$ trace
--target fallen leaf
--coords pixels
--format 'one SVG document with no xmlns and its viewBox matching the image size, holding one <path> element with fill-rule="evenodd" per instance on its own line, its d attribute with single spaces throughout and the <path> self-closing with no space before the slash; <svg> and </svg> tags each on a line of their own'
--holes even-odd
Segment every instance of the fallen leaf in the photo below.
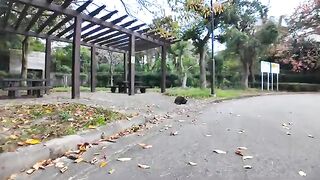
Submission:
<svg viewBox="0 0 320 180">
<path fill-rule="evenodd" d="M 174 131 L 176 132 L 172 132 L 171 131 L 170 136 L 174 136 L 178 135 L 178 131 Z"/>
<path fill-rule="evenodd" d="M 96 129 L 98 127 L 91 125 L 89 125 L 88 128 L 91 129 Z"/>
<path fill-rule="evenodd" d="M 107 162 L 103 161 L 100 163 L 100 166 L 101 168 L 106 166 L 107 164 Z"/>
<path fill-rule="evenodd" d="M 197 166 L 197 163 L 191 162 L 191 161 L 187 163 L 192 166 Z"/>
<path fill-rule="evenodd" d="M 46 160 L 38 162 L 31 167 L 34 168 L 36 170 L 41 169 L 45 169 L 44 165 L 46 162 Z"/>
<path fill-rule="evenodd" d="M 113 143 L 116 143 L 118 141 L 111 139 L 106 139 L 105 141 Z"/>
<path fill-rule="evenodd" d="M 12 174 L 9 178 L 8 180 L 15 180 L 17 178 L 17 174 Z"/>
<path fill-rule="evenodd" d="M 310 134 L 307 136 L 310 138 L 314 138 L 314 136 Z"/>
<path fill-rule="evenodd" d="M 14 140 L 18 139 L 18 136 L 14 135 L 10 135 L 9 138 L 10 139 Z"/>
<path fill-rule="evenodd" d="M 92 164 L 94 164 L 98 162 L 98 160 L 95 156 L 90 162 Z"/>
<path fill-rule="evenodd" d="M 244 169 L 252 169 L 252 166 L 248 165 L 243 166 Z"/>
<path fill-rule="evenodd" d="M 68 157 L 66 158 L 72 159 L 70 160 L 75 160 L 79 158 L 79 155 L 75 154 L 70 154 L 66 156 Z"/>
<path fill-rule="evenodd" d="M 140 145 L 143 149 L 147 149 L 152 148 L 152 145 L 149 145 L 141 143 L 137 145 Z"/>
<path fill-rule="evenodd" d="M 245 133 L 245 130 L 241 130 L 237 132 L 240 134 Z"/>
<path fill-rule="evenodd" d="M 63 168 L 64 166 L 64 162 L 57 162 L 55 165 L 55 167 L 59 168 Z"/>
<path fill-rule="evenodd" d="M 240 156 L 244 156 L 243 151 L 238 149 L 238 150 L 235 151 L 235 155 L 236 154 Z"/>
<path fill-rule="evenodd" d="M 85 160 L 83 158 L 79 158 L 77 159 L 73 162 L 78 163 L 79 163 Z"/>
<path fill-rule="evenodd" d="M 26 144 L 33 145 L 41 143 L 41 141 L 37 139 L 27 139 L 25 142 Z"/>
<path fill-rule="evenodd" d="M 242 159 L 245 160 L 249 159 L 253 159 L 253 156 L 243 156 Z"/>
<path fill-rule="evenodd" d="M 142 164 L 138 164 L 138 168 L 139 167 L 143 169 L 150 169 L 150 166 Z"/>
<path fill-rule="evenodd" d="M 303 177 L 307 176 L 307 175 L 304 171 L 300 170 L 299 173 L 299 175 Z"/>
<path fill-rule="evenodd" d="M 69 169 L 67 168 L 69 167 L 65 166 L 61 168 L 60 171 L 62 173 L 63 173 Z"/>
<path fill-rule="evenodd" d="M 126 162 L 124 161 L 129 161 L 133 158 L 118 158 L 117 161 Z"/>
<path fill-rule="evenodd" d="M 226 151 L 224 151 L 216 149 L 217 150 L 214 150 L 212 151 L 218 154 L 226 154 Z"/>
<path fill-rule="evenodd" d="M 237 149 L 242 150 L 247 150 L 247 148 L 245 147 L 237 147 Z"/>
<path fill-rule="evenodd" d="M 113 174 L 115 171 L 115 169 L 110 169 L 108 172 L 108 174 Z"/>
<path fill-rule="evenodd" d="M 30 169 L 25 172 L 30 175 L 31 174 L 36 170 L 34 169 Z"/>
</svg>

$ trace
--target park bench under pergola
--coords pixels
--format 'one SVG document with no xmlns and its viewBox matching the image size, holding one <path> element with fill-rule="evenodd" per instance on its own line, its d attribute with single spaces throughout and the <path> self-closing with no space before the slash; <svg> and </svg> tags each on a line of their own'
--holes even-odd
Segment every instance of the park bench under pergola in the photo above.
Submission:
<svg viewBox="0 0 320 180">
<path fill-rule="evenodd" d="M 72 98 L 80 98 L 80 45 L 91 47 L 91 91 L 94 92 L 96 85 L 96 75 L 97 69 L 96 52 L 96 48 L 124 54 L 124 81 L 129 81 L 129 95 L 134 95 L 135 85 L 135 52 L 151 49 L 152 48 L 161 47 L 161 93 L 165 92 L 166 80 L 166 59 L 168 46 L 176 41 L 174 37 L 163 37 L 148 28 L 142 29 L 147 25 L 143 23 L 133 26 L 131 25 L 138 20 L 134 19 L 122 24 L 122 22 L 129 16 L 125 15 L 116 19 L 110 20 L 113 15 L 118 11 L 109 11 L 101 17 L 101 13 L 107 11 L 103 5 L 88 13 L 87 7 L 95 3 L 90 0 L 85 1 L 80 5 L 74 4 L 72 0 L 66 0 L 61 4 L 56 4 L 51 0 L 6 0 L 7 3 L 4 14 L 1 18 L 0 32 L 5 32 L 46 39 L 45 54 L 45 82 L 48 87 L 50 84 L 51 46 L 53 41 L 72 43 Z M 14 11 L 17 13 L 13 8 L 14 2 L 23 5 L 22 11 L 18 13 L 17 20 L 10 23 L 10 16 L 12 16 Z M 43 14 L 46 10 L 52 12 L 43 23 L 39 25 L 37 29 L 32 28 Z M 22 22 L 26 16 L 33 16 L 26 26 L 22 26 Z M 35 8 L 36 14 L 28 14 L 28 8 Z M 55 23 L 55 25 L 51 25 L 58 16 L 63 16 L 59 22 Z"/>
</svg>

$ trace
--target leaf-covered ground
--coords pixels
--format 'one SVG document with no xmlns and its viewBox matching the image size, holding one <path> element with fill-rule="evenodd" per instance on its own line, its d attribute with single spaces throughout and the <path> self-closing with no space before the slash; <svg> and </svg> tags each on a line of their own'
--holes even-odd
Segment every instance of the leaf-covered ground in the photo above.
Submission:
<svg viewBox="0 0 320 180">
<path fill-rule="evenodd" d="M 35 144 L 55 138 L 67 135 L 75 134 L 76 132 L 87 129 L 92 129 L 106 124 L 112 121 L 124 119 L 126 117 L 122 114 L 101 108 L 87 106 L 82 104 L 68 103 L 64 103 L 60 104 L 29 105 L 22 105 L 2 107 L 0 109 L 0 152 L 8 152 L 16 150 L 20 146 L 25 146 Z"/>
</svg>

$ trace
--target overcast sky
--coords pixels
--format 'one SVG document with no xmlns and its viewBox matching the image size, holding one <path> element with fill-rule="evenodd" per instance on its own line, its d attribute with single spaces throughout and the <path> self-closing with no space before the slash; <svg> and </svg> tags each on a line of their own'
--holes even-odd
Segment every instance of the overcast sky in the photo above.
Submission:
<svg viewBox="0 0 320 180">
<path fill-rule="evenodd" d="M 269 16 L 273 16 L 278 17 L 282 15 L 291 15 L 294 11 L 294 9 L 302 2 L 306 0 L 260 0 L 263 4 L 268 5 L 269 3 L 270 8 L 269 12 Z M 133 10 L 136 17 L 137 18 L 142 21 L 147 23 L 151 23 L 153 16 L 145 10 L 144 11 L 140 11 L 138 10 L 138 6 L 136 2 L 136 0 L 123 0 L 128 4 L 129 8 Z M 94 0 L 94 2 L 101 5 L 101 4 L 105 4 L 107 7 L 107 9 L 112 10 L 116 9 L 119 11 L 119 15 L 124 14 L 125 14 L 125 11 L 122 4 L 120 0 Z M 154 1 L 163 6 L 167 5 L 166 4 L 167 0 L 156 0 Z"/>
</svg>

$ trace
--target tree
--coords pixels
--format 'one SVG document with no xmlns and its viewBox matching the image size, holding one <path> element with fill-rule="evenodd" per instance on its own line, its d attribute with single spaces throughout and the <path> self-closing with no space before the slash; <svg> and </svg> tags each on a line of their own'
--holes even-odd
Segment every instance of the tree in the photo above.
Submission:
<svg viewBox="0 0 320 180">
<path fill-rule="evenodd" d="M 172 54 L 173 58 L 173 63 L 178 74 L 180 78 L 182 88 L 186 88 L 187 84 L 188 75 L 190 70 L 195 67 L 196 63 L 197 63 L 195 57 L 193 56 L 192 45 L 190 42 L 186 41 L 180 41 L 174 44 L 173 44 L 169 50 L 169 53 Z"/>
<path fill-rule="evenodd" d="M 275 24 L 271 22 L 266 23 L 266 20 L 263 20 L 263 24 L 261 26 L 257 26 L 257 18 L 265 19 L 268 9 L 267 7 L 263 5 L 257 0 L 252 1 L 244 0 L 238 0 L 231 6 L 226 10 L 228 15 L 226 16 L 227 20 L 225 25 L 225 29 L 227 29 L 226 37 L 227 45 L 228 50 L 237 54 L 241 62 L 243 71 L 241 83 L 244 88 L 248 88 L 248 78 L 251 73 L 252 77 L 254 74 L 253 69 L 254 63 L 257 59 L 258 54 L 265 48 L 271 44 L 276 40 L 278 36 L 278 32 L 277 28 Z"/>
<path fill-rule="evenodd" d="M 300 37 L 304 36 L 304 37 L 315 34 L 320 36 L 320 20 L 319 16 L 320 12 L 320 1 L 318 0 L 308 0 L 306 3 L 302 4 L 298 7 L 297 6 L 296 10 L 290 18 L 289 21 L 290 32 L 294 34 L 294 35 L 298 35 L 298 33 Z"/>
<path fill-rule="evenodd" d="M 289 31 L 285 37 L 287 39 L 278 44 L 279 48 L 275 52 L 279 61 L 290 66 L 292 70 L 296 72 L 300 72 L 313 71 L 319 69 L 320 65 L 320 43 L 317 39 L 320 35 L 320 20 L 319 16 L 320 10 L 320 0 L 310 0 L 296 8 L 296 11 L 290 17 L 288 21 L 289 27 L 288 26 Z"/>
<path fill-rule="evenodd" d="M 183 31 L 183 39 L 186 40 L 191 39 L 195 48 L 197 54 L 199 54 L 200 79 L 200 88 L 206 88 L 206 66 L 205 57 L 207 48 L 207 44 L 210 38 L 213 31 L 210 24 L 213 19 L 211 15 L 211 7 L 202 0 L 185 0 L 183 6 L 185 7 L 184 11 L 187 13 L 184 13 L 185 17 L 189 20 L 188 27 L 184 27 L 185 31 Z M 224 8 L 221 4 L 215 3 L 213 10 L 215 12 L 214 25 L 214 29 L 220 28 L 218 27 L 222 19 L 222 13 Z M 220 37 L 218 36 L 215 38 L 217 39 Z"/>
</svg>

